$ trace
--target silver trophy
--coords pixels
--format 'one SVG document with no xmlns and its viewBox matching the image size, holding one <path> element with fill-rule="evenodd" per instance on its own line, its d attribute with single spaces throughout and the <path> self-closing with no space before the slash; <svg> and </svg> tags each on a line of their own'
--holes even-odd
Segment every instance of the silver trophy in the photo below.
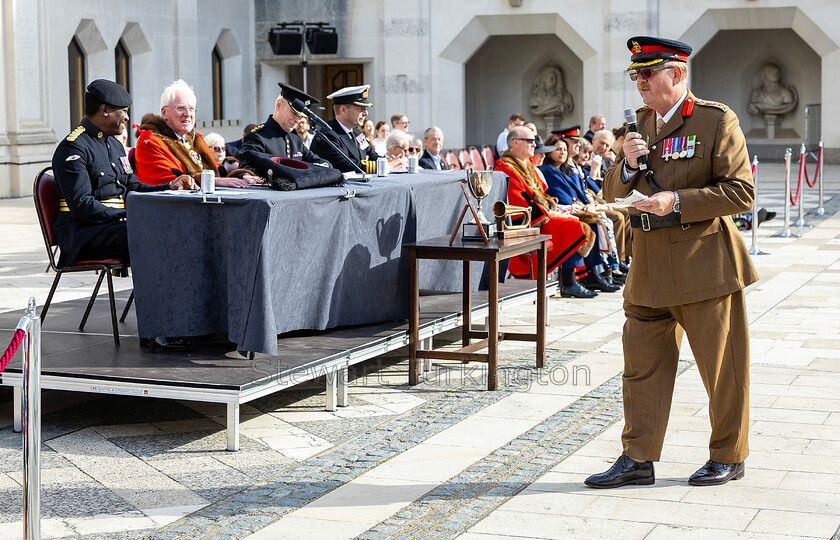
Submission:
<svg viewBox="0 0 840 540">
<path fill-rule="evenodd" d="M 476 171 L 470 166 L 465 169 L 466 175 L 466 182 L 470 192 L 478 203 L 477 211 L 480 223 L 484 225 L 491 225 L 491 221 L 486 218 L 482 210 L 482 200 L 489 195 L 492 186 L 493 178 L 493 171 Z M 471 215 L 466 223 L 475 224 L 475 220 Z"/>
</svg>

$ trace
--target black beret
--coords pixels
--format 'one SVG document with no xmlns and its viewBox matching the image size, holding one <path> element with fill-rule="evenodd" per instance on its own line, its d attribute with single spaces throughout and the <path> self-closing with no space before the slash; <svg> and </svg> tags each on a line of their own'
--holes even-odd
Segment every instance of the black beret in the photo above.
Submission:
<svg viewBox="0 0 840 540">
<path fill-rule="evenodd" d="M 627 68 L 628 70 L 648 67 L 667 61 L 678 61 L 687 62 L 687 57 L 692 53 L 692 47 L 684 43 L 678 41 L 648 36 L 637 36 L 629 39 L 626 45 L 632 54 L 631 59 L 631 65 Z"/>
<path fill-rule="evenodd" d="M 129 93 L 120 85 L 113 81 L 102 79 L 96 79 L 87 86 L 86 93 L 91 97 L 97 101 L 114 107 L 123 108 L 131 106 L 132 99 Z"/>
</svg>

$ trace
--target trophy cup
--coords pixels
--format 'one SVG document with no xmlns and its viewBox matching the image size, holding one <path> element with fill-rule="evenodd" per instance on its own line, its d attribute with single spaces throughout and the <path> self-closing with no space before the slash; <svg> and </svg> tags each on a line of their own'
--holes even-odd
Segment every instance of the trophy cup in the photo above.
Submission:
<svg viewBox="0 0 840 540">
<path fill-rule="evenodd" d="M 478 204 L 477 210 L 473 211 L 467 222 L 464 223 L 463 228 L 462 241 L 482 241 L 486 242 L 488 238 L 494 237 L 496 232 L 496 224 L 487 219 L 483 213 L 482 208 L 482 200 L 489 195 L 493 180 L 493 171 L 476 171 L 471 167 L 465 168 L 466 178 L 465 183 L 473 197 L 477 200 Z M 471 208 L 468 197 L 468 204 Z"/>
</svg>

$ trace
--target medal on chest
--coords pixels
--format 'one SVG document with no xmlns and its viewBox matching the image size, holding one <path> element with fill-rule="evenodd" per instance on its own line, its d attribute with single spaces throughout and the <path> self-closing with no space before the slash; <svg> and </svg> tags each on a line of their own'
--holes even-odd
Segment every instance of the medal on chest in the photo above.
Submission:
<svg viewBox="0 0 840 540">
<path fill-rule="evenodd" d="M 662 159 L 667 162 L 671 159 L 690 158 L 695 155 L 695 148 L 697 143 L 695 134 L 690 136 L 676 137 L 663 140 L 662 145 Z"/>
</svg>

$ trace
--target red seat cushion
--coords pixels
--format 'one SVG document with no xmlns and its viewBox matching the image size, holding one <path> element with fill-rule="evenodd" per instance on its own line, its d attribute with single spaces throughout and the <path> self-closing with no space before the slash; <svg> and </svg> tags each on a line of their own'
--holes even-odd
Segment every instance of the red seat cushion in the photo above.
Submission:
<svg viewBox="0 0 840 540">
<path fill-rule="evenodd" d="M 128 260 L 118 259 L 104 259 L 100 260 L 83 260 L 75 261 L 71 266 L 103 265 L 112 266 L 117 266 L 121 265 L 128 266 L 129 262 Z"/>
</svg>

